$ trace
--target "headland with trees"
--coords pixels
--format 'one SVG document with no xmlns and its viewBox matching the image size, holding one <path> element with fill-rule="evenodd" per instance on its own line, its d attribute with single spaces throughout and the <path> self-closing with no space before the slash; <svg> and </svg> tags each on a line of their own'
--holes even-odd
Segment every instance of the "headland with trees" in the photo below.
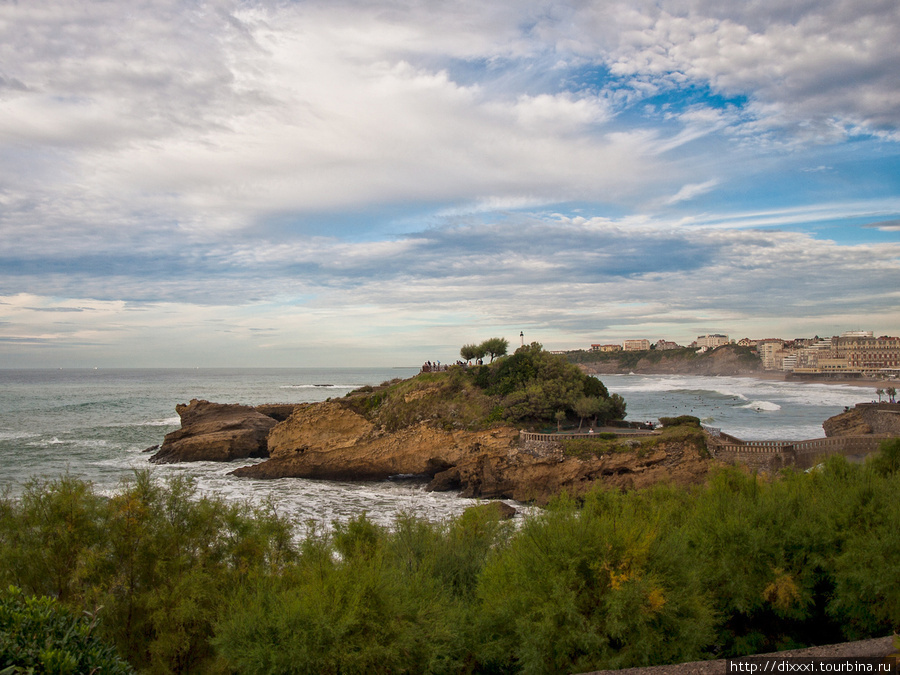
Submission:
<svg viewBox="0 0 900 675">
<path fill-rule="evenodd" d="M 705 481 L 686 486 L 663 481 L 647 489 L 611 489 L 600 480 L 581 492 L 561 493 L 543 508 L 509 522 L 490 503 L 474 507 L 458 518 L 433 523 L 406 513 L 390 527 L 375 526 L 364 514 L 326 530 L 287 521 L 271 507 L 230 504 L 180 478 L 162 482 L 140 471 L 114 495 L 100 495 L 88 484 L 71 477 L 32 481 L 19 499 L 0 495 L 0 668 L 5 673 L 75 673 L 101 663 L 112 672 L 229 674 L 298 673 L 564 673 L 720 658 L 886 635 L 900 628 L 900 439 L 892 439 L 861 466 L 836 455 L 812 471 L 757 475 L 735 467 L 712 466 Z M 596 378 L 534 344 L 486 364 L 455 368 L 365 389 L 315 408 L 352 413 L 384 435 L 415 427 L 491 433 L 511 423 L 532 428 L 587 419 L 624 416 L 624 408 Z M 693 439 L 695 421 L 673 419 L 671 428 Z M 656 452 L 643 446 L 620 452 Z"/>
</svg>

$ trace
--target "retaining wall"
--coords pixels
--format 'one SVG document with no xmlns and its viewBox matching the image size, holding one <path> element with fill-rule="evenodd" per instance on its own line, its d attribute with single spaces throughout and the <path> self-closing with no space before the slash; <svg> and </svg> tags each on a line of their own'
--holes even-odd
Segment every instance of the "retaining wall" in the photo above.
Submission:
<svg viewBox="0 0 900 675">
<path fill-rule="evenodd" d="M 742 463 L 758 470 L 776 470 L 785 466 L 792 465 L 804 469 L 814 466 L 829 456 L 839 454 L 849 457 L 866 455 L 877 450 L 881 442 L 893 436 L 886 435 L 862 435 L 835 437 L 797 441 L 774 440 L 758 441 L 741 441 L 733 437 L 724 438 L 711 436 L 709 446 L 713 455 L 722 461 Z"/>
</svg>

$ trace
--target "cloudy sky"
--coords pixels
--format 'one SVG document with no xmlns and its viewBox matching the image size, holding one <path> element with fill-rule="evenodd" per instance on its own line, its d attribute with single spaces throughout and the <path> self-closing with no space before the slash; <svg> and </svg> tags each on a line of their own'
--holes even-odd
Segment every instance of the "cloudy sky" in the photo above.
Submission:
<svg viewBox="0 0 900 675">
<path fill-rule="evenodd" d="M 861 329 L 900 335 L 900 4 L 895 0 L 542 0 L 436 2 L 432 0 L 0 0 L 0 367 L 417 365 L 426 359 L 454 360 L 460 345 L 498 335 L 563 350 L 631 338 L 691 340 L 705 333 L 788 338 Z"/>
</svg>

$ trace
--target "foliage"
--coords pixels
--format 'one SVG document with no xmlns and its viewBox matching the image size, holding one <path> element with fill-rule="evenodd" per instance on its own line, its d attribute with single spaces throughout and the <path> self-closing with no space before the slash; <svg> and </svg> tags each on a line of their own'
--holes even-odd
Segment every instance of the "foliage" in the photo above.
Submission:
<svg viewBox="0 0 900 675">
<path fill-rule="evenodd" d="M 463 360 L 467 362 L 479 359 L 483 359 L 487 352 L 485 350 L 483 345 L 467 344 L 460 348 L 460 355 Z"/>
<path fill-rule="evenodd" d="M 0 599 L 0 671 L 12 664 L 4 649 L 29 653 L 36 672 L 91 672 L 89 667 L 69 667 L 80 652 L 71 645 L 85 636 L 87 653 L 103 639 L 143 673 L 350 673 L 373 672 L 446 673 L 562 673 L 729 656 L 883 635 L 900 627 L 900 489 L 899 444 L 895 438 L 865 465 L 854 465 L 837 455 L 811 473 L 787 472 L 767 480 L 733 468 L 716 472 L 707 485 L 688 490 L 664 486 L 642 491 L 593 491 L 578 502 L 562 497 L 547 509 L 518 518 L 519 526 L 500 520 L 494 509 L 472 509 L 455 519 L 433 524 L 407 513 L 385 528 L 361 516 L 325 532 L 311 529 L 296 548 L 287 525 L 268 510 L 234 506 L 200 495 L 185 480 L 159 484 L 142 473 L 107 500 L 73 478 L 32 483 L 21 499 L 0 498 L 0 583 L 21 586 Z M 30 613 L 47 622 L 40 630 L 8 630 L 10 618 Z M 699 433 L 696 427 L 680 425 L 663 430 L 676 435 Z M 71 525 L 71 536 L 60 546 L 49 545 L 51 532 L 63 536 Z M 28 598 L 47 587 L 56 599 Z M 28 560 L 39 570 L 50 570 L 50 580 L 30 571 Z M 619 441 L 596 438 L 594 448 Z"/>
<path fill-rule="evenodd" d="M 609 394 L 600 380 L 585 374 L 563 357 L 546 352 L 538 342 L 518 348 L 514 354 L 502 360 L 487 372 L 480 372 L 475 375 L 476 382 L 490 394 L 500 397 L 507 419 L 512 423 L 525 422 L 537 423 L 556 421 L 556 412 L 562 411 L 569 415 L 579 416 L 575 406 L 583 399 L 588 399 L 591 416 L 614 419 L 625 414 L 624 400 L 620 397 L 611 402 Z"/>
<path fill-rule="evenodd" d="M 151 672 L 203 672 L 216 660 L 208 644 L 212 623 L 221 605 L 223 590 L 287 564 L 293 556 L 290 525 L 270 512 L 199 496 L 190 482 L 180 477 L 163 484 L 153 481 L 148 472 L 140 472 L 109 500 L 94 494 L 89 484 L 69 476 L 49 481 L 32 481 L 20 500 L 0 502 L 0 583 L 19 585 L 28 594 L 51 595 L 77 612 L 97 609 L 98 635 L 115 647 L 133 665 Z"/>
<path fill-rule="evenodd" d="M 481 344 L 479 349 L 484 350 L 485 353 L 491 357 L 491 362 L 493 362 L 495 358 L 506 355 L 509 347 L 509 342 L 504 338 L 495 337 L 487 339 Z"/>
<path fill-rule="evenodd" d="M 692 426 L 697 428 L 701 428 L 701 422 L 698 417 L 689 415 L 683 415 L 675 417 L 660 417 L 659 422 L 663 427 Z"/>
<path fill-rule="evenodd" d="M 517 349 L 514 354 L 485 365 L 468 367 L 452 366 L 447 371 L 422 373 L 412 379 L 393 383 L 389 386 L 352 392 L 340 402 L 386 430 L 393 431 L 423 422 L 447 429 L 483 429 L 496 422 L 537 426 L 549 423 L 560 423 L 578 417 L 575 407 L 580 399 L 589 399 L 591 407 L 591 417 L 595 423 L 624 418 L 626 406 L 624 399 L 616 394 L 610 395 L 600 380 L 584 373 L 561 356 L 548 353 L 537 343 Z"/>
<path fill-rule="evenodd" d="M 596 492 L 589 495 L 581 509 L 565 497 L 537 516 L 527 520 L 509 548 L 486 565 L 481 591 L 484 629 L 491 638 L 481 649 L 482 663 L 495 669 L 531 673 L 573 672 L 696 659 L 713 636 L 713 615 L 685 543 L 653 515 L 652 496 Z"/>
<path fill-rule="evenodd" d="M 79 675 L 85 673 L 102 673 L 110 675 L 126 675 L 134 672 L 129 665 L 116 654 L 115 650 L 101 642 L 93 633 L 97 617 L 80 617 L 51 597 L 27 596 L 18 588 L 11 586 L 0 594 L 0 667 L 5 675 L 25 673 L 56 675 Z"/>
<path fill-rule="evenodd" d="M 621 441 L 615 433 L 598 433 L 585 438 L 564 439 L 560 442 L 565 455 L 584 459 L 588 459 L 608 454 L 627 452 L 635 450 L 632 445 Z"/>
</svg>

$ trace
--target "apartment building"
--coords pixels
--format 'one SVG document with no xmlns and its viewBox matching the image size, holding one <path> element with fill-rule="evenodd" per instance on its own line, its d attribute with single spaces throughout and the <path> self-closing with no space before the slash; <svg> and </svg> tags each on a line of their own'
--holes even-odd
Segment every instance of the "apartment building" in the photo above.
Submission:
<svg viewBox="0 0 900 675">
<path fill-rule="evenodd" d="M 591 351 L 603 352 L 603 353 L 620 351 L 622 348 L 622 346 L 617 344 L 591 344 Z"/>
<path fill-rule="evenodd" d="M 720 346 L 729 344 L 729 339 L 727 335 L 715 334 L 711 334 L 709 335 L 699 336 L 695 342 L 696 346 L 700 348 L 706 347 L 708 349 L 714 349 Z"/>
<path fill-rule="evenodd" d="M 655 350 L 670 350 L 683 348 L 676 343 L 672 341 L 668 341 L 663 339 L 659 339 L 655 345 Z"/>
<path fill-rule="evenodd" d="M 626 351 L 641 351 L 650 349 L 650 341 L 647 339 L 633 339 L 631 340 L 624 340 L 623 345 L 623 349 Z"/>
<path fill-rule="evenodd" d="M 782 364 L 784 356 L 788 353 L 784 348 L 784 341 L 779 339 L 767 339 L 757 341 L 757 350 L 761 360 L 763 369 L 772 371 L 777 370 L 782 370 Z"/>
<path fill-rule="evenodd" d="M 846 361 L 846 370 L 870 374 L 880 371 L 900 368 L 900 337 L 892 337 L 884 336 L 876 338 L 871 335 L 858 335 L 863 331 L 856 331 L 832 339 L 831 358 Z"/>
</svg>

